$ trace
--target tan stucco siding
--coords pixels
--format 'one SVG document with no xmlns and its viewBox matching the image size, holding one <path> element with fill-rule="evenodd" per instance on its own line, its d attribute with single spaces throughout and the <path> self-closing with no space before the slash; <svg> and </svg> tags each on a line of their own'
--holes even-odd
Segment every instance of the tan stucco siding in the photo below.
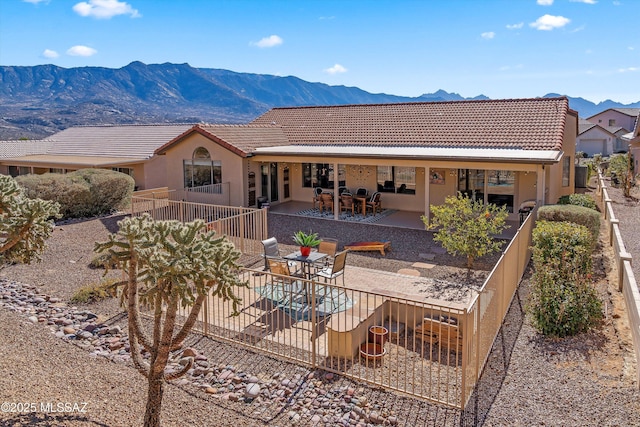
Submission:
<svg viewBox="0 0 640 427">
<path fill-rule="evenodd" d="M 546 202 L 548 204 L 555 204 L 561 196 L 575 193 L 575 156 L 577 132 L 577 117 L 571 114 L 567 114 L 566 118 L 566 122 L 562 149 L 565 156 L 569 156 L 570 160 L 569 175 L 569 185 L 565 187 L 562 186 L 562 173 L 563 161 L 562 159 L 557 163 L 547 167 L 549 171 L 548 179 L 547 183 L 548 191 Z"/>
<path fill-rule="evenodd" d="M 221 161 L 222 177 L 222 182 L 228 182 L 230 186 L 230 196 L 229 200 L 231 206 L 242 206 L 246 205 L 244 193 L 246 169 L 243 165 L 243 158 L 198 133 L 193 133 L 180 142 L 167 149 L 165 154 L 166 170 L 165 185 L 172 189 L 182 189 L 184 186 L 184 160 L 191 159 L 195 149 L 199 147 L 204 147 L 209 151 L 212 161 Z"/>
</svg>

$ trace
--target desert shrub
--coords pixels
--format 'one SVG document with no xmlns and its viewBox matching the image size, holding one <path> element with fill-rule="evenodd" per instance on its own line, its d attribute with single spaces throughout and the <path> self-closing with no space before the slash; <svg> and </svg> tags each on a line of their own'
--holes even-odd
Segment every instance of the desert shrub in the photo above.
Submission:
<svg viewBox="0 0 640 427">
<path fill-rule="evenodd" d="M 134 181 L 130 176 L 115 171 L 96 169 L 85 169 L 65 174 L 48 173 L 41 175 L 26 175 L 17 177 L 16 180 L 23 189 L 28 197 L 57 201 L 61 206 L 60 211 L 64 218 L 70 218 L 85 217 L 108 213 L 120 207 L 129 200 L 134 187 Z"/>
<path fill-rule="evenodd" d="M 602 317 L 602 304 L 595 289 L 591 284 L 590 234 L 586 227 L 570 222 L 560 222 L 538 221 L 533 232 L 533 256 L 534 272 L 532 280 L 532 288 L 527 309 L 535 327 L 543 334 L 558 337 L 576 334 L 587 330 L 596 324 Z"/>
<path fill-rule="evenodd" d="M 558 204 L 563 205 L 570 205 L 581 206 L 595 210 L 597 210 L 597 206 L 595 201 L 590 195 L 584 194 L 570 194 L 572 195 L 561 196 L 559 200 L 558 199 Z"/>
<path fill-rule="evenodd" d="M 591 234 L 591 249 L 593 250 L 598 240 L 600 225 L 600 214 L 596 211 L 587 207 L 572 205 L 549 205 L 540 207 L 538 211 L 538 220 L 561 222 L 570 222 L 585 226 Z"/>
<path fill-rule="evenodd" d="M 94 283 L 86 285 L 77 290 L 71 298 L 71 302 L 76 303 L 91 303 L 115 296 L 115 291 L 113 290 L 113 286 L 116 282 L 112 279 L 105 279 L 99 283 Z"/>
<path fill-rule="evenodd" d="M 114 171 L 102 169 L 82 169 L 71 173 L 81 178 L 90 185 L 92 197 L 91 203 L 97 213 L 105 213 L 121 207 L 129 200 L 133 191 L 135 182 L 129 175 Z"/>
</svg>

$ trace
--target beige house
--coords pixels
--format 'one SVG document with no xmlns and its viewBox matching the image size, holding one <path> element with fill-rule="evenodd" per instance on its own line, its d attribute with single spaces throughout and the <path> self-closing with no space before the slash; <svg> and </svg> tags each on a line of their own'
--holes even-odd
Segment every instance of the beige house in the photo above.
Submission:
<svg viewBox="0 0 640 427">
<path fill-rule="evenodd" d="M 167 187 L 174 189 L 228 182 L 230 206 L 256 206 L 260 197 L 266 198 L 272 205 L 294 201 L 311 202 L 316 187 L 339 194 L 344 186 L 353 192 L 363 187 L 370 193 L 381 192 L 382 207 L 428 214 L 430 204 L 441 204 L 446 196 L 462 192 L 485 202 L 506 205 L 515 216 L 521 203 L 534 199 L 541 204 L 556 202 L 560 196 L 574 193 L 574 166 L 578 117 L 569 107 L 567 98 L 526 99 L 275 108 L 246 125 L 177 125 L 86 127 L 72 128 L 52 136 L 53 147 L 42 153 L 0 159 L 0 173 L 8 173 L 10 168 L 23 167 L 35 172 L 84 167 L 129 168 L 139 188 Z"/>
<path fill-rule="evenodd" d="M 191 128 L 194 124 L 162 125 L 81 126 L 69 128 L 53 135 L 42 141 L 0 141 L 0 173 L 14 176 L 28 174 L 40 174 L 49 172 L 64 173 L 84 168 L 103 168 L 116 170 L 132 175 L 138 189 L 150 188 L 164 186 L 165 159 L 154 155 L 154 150 L 176 136 Z"/>
<path fill-rule="evenodd" d="M 430 204 L 441 204 L 446 196 L 461 191 L 485 202 L 506 205 L 511 213 L 517 214 L 519 205 L 524 201 L 535 200 L 541 203 L 555 203 L 561 195 L 574 193 L 574 161 L 578 120 L 577 113 L 569 109 L 566 97 L 533 99 L 275 108 L 246 125 L 230 126 L 198 125 L 156 150 L 156 154 L 167 158 L 166 184 L 171 188 L 220 182 L 231 183 L 231 205 L 255 206 L 258 196 L 266 197 L 272 205 L 292 201 L 311 202 L 315 186 L 338 195 L 343 186 L 354 192 L 358 187 L 366 188 L 370 194 L 379 190 L 384 208 L 428 213 Z M 201 171 L 206 180 L 196 178 Z"/>
</svg>

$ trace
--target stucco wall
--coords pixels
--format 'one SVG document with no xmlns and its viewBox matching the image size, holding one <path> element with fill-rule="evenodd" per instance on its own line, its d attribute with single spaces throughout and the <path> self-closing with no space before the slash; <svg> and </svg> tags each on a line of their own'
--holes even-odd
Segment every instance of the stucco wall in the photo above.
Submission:
<svg viewBox="0 0 640 427">
<path fill-rule="evenodd" d="M 184 172 L 183 161 L 187 159 L 191 159 L 195 149 L 199 147 L 204 147 L 209 151 L 212 161 L 221 161 L 222 182 L 229 182 L 230 186 L 230 196 L 229 198 L 231 206 L 245 206 L 245 183 L 246 169 L 244 165 L 243 158 L 205 137 L 197 133 L 193 133 L 178 143 L 168 149 L 164 155 L 166 176 L 164 182 L 171 189 L 182 189 L 184 186 Z M 156 169 L 153 173 L 154 180 L 156 178 Z"/>
<path fill-rule="evenodd" d="M 576 142 L 577 134 L 577 117 L 571 114 L 567 114 L 566 118 L 565 129 L 563 140 L 563 148 L 564 155 L 570 157 L 569 178 L 569 185 L 565 187 L 562 186 L 562 169 L 563 163 L 562 158 L 558 163 L 545 167 L 548 171 L 547 182 L 548 191 L 546 201 L 547 204 L 555 204 L 561 196 L 575 193 L 575 169 L 574 165 L 575 161 Z"/>
<path fill-rule="evenodd" d="M 620 126 L 624 128 L 628 131 L 633 131 L 636 117 L 631 116 L 612 110 L 608 110 L 603 112 L 589 118 L 588 120 L 592 123 L 594 123 L 604 127 L 609 126 L 609 120 L 615 120 L 615 126 Z"/>
</svg>

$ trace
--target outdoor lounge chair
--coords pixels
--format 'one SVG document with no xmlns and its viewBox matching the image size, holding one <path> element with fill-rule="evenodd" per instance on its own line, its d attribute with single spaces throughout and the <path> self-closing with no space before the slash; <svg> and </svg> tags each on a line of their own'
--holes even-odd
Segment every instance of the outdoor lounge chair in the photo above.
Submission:
<svg viewBox="0 0 640 427">
<path fill-rule="evenodd" d="M 313 205 L 313 209 L 317 208 L 316 207 L 316 203 L 320 203 L 321 201 L 320 195 L 323 193 L 323 189 L 320 187 L 315 187 L 313 191 L 314 191 L 313 200 L 312 198 Z"/>
</svg>

